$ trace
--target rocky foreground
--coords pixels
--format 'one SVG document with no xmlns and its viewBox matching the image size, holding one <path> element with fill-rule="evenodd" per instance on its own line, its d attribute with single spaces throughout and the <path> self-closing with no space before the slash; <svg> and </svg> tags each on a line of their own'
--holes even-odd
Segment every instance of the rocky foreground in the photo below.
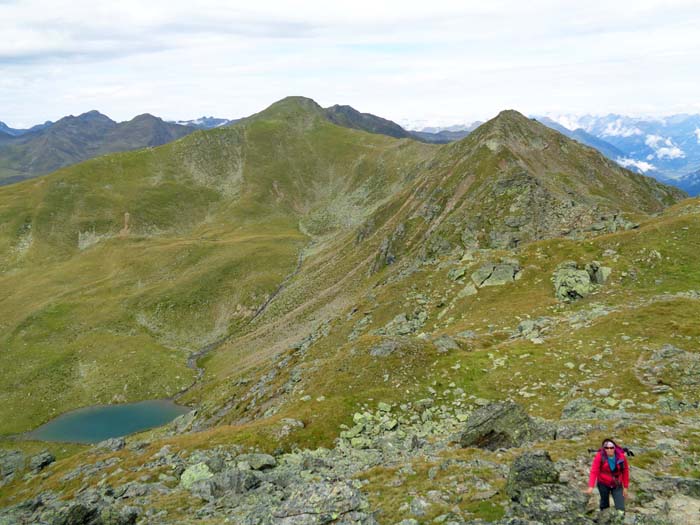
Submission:
<svg viewBox="0 0 700 525">
<path fill-rule="evenodd" d="M 482 524 L 483 519 L 471 519 L 456 504 L 464 499 L 487 502 L 501 496 L 497 513 L 502 517 L 488 522 L 507 525 L 620 523 L 639 524 L 692 524 L 700 518 L 700 479 L 654 475 L 631 462 L 631 492 L 626 515 L 611 511 L 597 513 L 597 497 L 584 495 L 591 455 L 554 460 L 566 447 L 594 429 L 654 424 L 647 416 L 619 409 L 602 411 L 583 397 L 570 402 L 559 422 L 530 417 L 520 406 L 512 402 L 490 403 L 476 398 L 473 410 L 462 408 L 466 395 L 458 389 L 445 396 L 432 396 L 399 407 L 380 402 L 375 410 L 355 413 L 354 426 L 344 430 L 333 449 L 300 450 L 282 454 L 243 453 L 239 447 L 218 447 L 206 450 L 176 451 L 168 444 L 151 454 L 150 442 L 116 439 L 103 442 L 88 452 L 94 462 L 78 466 L 61 477 L 64 487 L 80 484 L 75 497 L 67 500 L 61 490 L 49 491 L 0 511 L 1 525 L 114 525 L 200 523 L 273 524 L 363 524 L 394 523 L 413 525 L 421 523 Z M 399 491 L 410 477 L 411 499 L 399 510 L 414 517 L 395 521 L 372 505 L 372 485 L 366 473 L 386 469 L 385 483 Z M 40 454 L 31 458 L 25 480 L 49 476 L 54 465 L 51 455 Z M 25 458 L 4 452 L 0 460 L 5 483 L 22 470 Z M 683 425 L 674 431 L 698 427 L 697 407 L 671 407 L 667 410 L 683 417 Z M 658 448 L 670 457 L 678 454 L 681 443 L 660 426 Z M 169 428 L 170 433 L 187 432 L 194 414 L 177 419 Z M 285 422 L 290 432 L 304 424 L 291 419 Z M 139 462 L 127 468 L 128 456 L 138 456 Z M 169 500 L 171 512 L 162 508 Z"/>
</svg>

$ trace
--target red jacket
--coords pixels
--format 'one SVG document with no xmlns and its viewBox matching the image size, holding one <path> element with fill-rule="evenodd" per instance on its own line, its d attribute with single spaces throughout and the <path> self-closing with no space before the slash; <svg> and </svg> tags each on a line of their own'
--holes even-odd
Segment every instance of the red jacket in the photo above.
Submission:
<svg viewBox="0 0 700 525">
<path fill-rule="evenodd" d="M 615 454 L 617 467 L 615 473 L 611 472 L 607 459 L 607 455 L 603 449 L 599 450 L 592 462 L 589 480 L 589 487 L 594 487 L 597 481 L 607 486 L 612 487 L 618 486 L 616 481 L 620 482 L 624 488 L 629 488 L 629 464 L 622 448 L 616 447 Z"/>
</svg>

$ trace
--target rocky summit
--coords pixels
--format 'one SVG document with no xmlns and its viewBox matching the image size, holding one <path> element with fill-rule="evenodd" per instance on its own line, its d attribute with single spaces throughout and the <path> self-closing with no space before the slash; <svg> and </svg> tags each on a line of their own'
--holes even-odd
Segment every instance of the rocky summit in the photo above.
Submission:
<svg viewBox="0 0 700 525">
<path fill-rule="evenodd" d="M 457 142 L 439 145 L 365 131 L 376 120 L 336 106 L 334 117 L 309 98 L 290 97 L 232 125 L 193 133 L 161 146 L 101 156 L 0 190 L 0 525 L 332 524 L 688 524 L 700 516 L 700 353 L 700 202 L 652 179 L 625 170 L 592 150 L 514 111 L 504 111 Z M 169 398 L 191 410 L 165 426 L 92 445 L 33 441 L 27 432 L 77 407 Z M 607 436 L 630 449 L 630 487 L 625 514 L 598 511 L 597 493 L 585 494 L 593 456 Z"/>
</svg>

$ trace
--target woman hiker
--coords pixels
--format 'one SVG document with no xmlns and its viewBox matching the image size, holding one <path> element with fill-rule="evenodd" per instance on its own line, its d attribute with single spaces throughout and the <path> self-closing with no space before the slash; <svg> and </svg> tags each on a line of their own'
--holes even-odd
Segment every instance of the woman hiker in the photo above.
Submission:
<svg viewBox="0 0 700 525">
<path fill-rule="evenodd" d="M 600 510 L 610 507 L 609 495 L 613 497 L 615 508 L 621 511 L 625 510 L 624 500 L 627 495 L 629 484 L 629 467 L 624 450 L 616 444 L 613 440 L 608 438 L 604 440 L 593 461 L 591 467 L 589 481 L 589 486 L 585 493 L 591 494 L 596 483 L 600 494 Z"/>
</svg>

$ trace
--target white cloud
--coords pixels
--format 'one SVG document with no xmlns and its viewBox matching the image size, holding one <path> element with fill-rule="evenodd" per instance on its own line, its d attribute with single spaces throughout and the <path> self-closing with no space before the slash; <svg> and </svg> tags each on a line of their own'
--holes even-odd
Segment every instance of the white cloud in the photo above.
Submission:
<svg viewBox="0 0 700 525">
<path fill-rule="evenodd" d="M 656 170 L 655 166 L 647 162 L 643 161 L 639 161 L 629 158 L 624 158 L 620 157 L 616 159 L 617 163 L 623 167 L 628 168 L 636 168 L 636 170 L 645 173 L 651 171 Z"/>
<path fill-rule="evenodd" d="M 685 152 L 681 149 L 669 138 L 665 138 L 658 135 L 646 135 L 645 144 L 654 150 L 655 154 L 658 159 L 669 158 L 667 159 L 685 158 Z"/>
<path fill-rule="evenodd" d="M 695 88 L 700 82 L 700 69 L 687 66 L 698 62 L 700 45 L 697 0 L 618 0 L 590 7 L 585 3 L 533 0 L 527 4 L 513 0 L 495 0 L 485 3 L 448 0 L 421 2 L 414 0 L 355 0 L 352 4 L 310 0 L 299 2 L 260 0 L 253 2 L 155 0 L 145 3 L 134 0 L 0 0 L 0 121 L 34 123 L 97 108 L 119 121 L 147 111 L 171 119 L 192 119 L 205 114 L 231 118 L 248 115 L 291 93 L 310 96 L 323 105 L 342 103 L 395 120 L 407 119 L 450 124 L 490 118 L 504 108 L 515 108 L 526 114 L 613 112 L 627 114 L 700 111 Z M 109 94 L 111 86 L 129 86 L 117 96 Z M 649 70 L 664 82 L 648 82 Z M 574 120 L 561 124 L 579 128 Z"/>
<path fill-rule="evenodd" d="M 615 121 L 608 123 L 602 133 L 603 136 L 610 136 L 629 137 L 637 135 L 642 135 L 643 133 L 639 128 L 632 126 L 625 126 L 622 119 L 616 119 Z"/>
<path fill-rule="evenodd" d="M 700 128 L 696 128 L 694 132 L 696 136 L 698 142 L 700 145 Z"/>
</svg>

